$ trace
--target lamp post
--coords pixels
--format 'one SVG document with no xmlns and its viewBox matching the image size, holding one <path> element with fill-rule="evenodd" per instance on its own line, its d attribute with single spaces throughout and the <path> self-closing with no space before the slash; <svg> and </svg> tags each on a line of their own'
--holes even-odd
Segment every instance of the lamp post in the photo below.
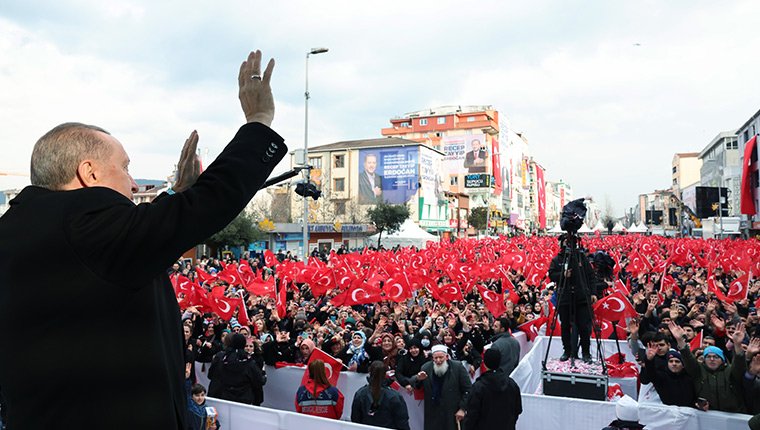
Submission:
<svg viewBox="0 0 760 430">
<path fill-rule="evenodd" d="M 304 164 L 308 166 L 308 105 L 310 96 L 308 82 L 308 65 L 309 57 L 312 55 L 328 52 L 328 48 L 321 47 L 323 48 L 313 48 L 306 54 L 305 73 L 305 120 L 304 143 Z M 308 205 L 307 196 L 303 195 L 303 220 L 302 224 L 303 232 L 303 260 L 305 263 L 308 259 L 309 250 L 308 243 Z M 306 168 L 304 171 L 304 185 L 310 180 L 310 169 Z"/>
</svg>

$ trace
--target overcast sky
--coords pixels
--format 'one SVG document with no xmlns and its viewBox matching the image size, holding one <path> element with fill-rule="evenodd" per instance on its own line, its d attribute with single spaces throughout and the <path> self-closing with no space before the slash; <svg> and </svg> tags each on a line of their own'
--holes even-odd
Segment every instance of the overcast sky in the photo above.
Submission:
<svg viewBox="0 0 760 430">
<path fill-rule="evenodd" d="M 237 99 L 237 70 L 249 51 L 258 48 L 277 61 L 273 83 L 277 107 L 274 127 L 293 150 L 303 146 L 304 55 L 311 47 L 328 47 L 330 52 L 310 58 L 310 145 L 377 137 L 390 118 L 408 112 L 441 105 L 491 104 L 500 111 L 511 129 L 526 134 L 535 159 L 547 169 L 547 179 L 570 182 L 576 195 L 590 195 L 602 203 L 607 195 L 617 215 L 636 204 L 638 194 L 669 187 L 673 153 L 699 151 L 720 131 L 737 129 L 759 109 L 760 57 L 760 2 L 754 1 L 458 1 L 368 2 L 346 1 L 243 1 L 2 0 L 0 7 L 0 171 L 28 171 L 28 162 L 35 139 L 60 122 L 77 121 L 101 125 L 123 142 L 132 160 L 131 171 L 136 178 L 164 178 L 170 173 L 189 131 L 197 129 L 210 160 L 220 151 L 244 120 Z M 0 178 L 0 189 L 25 179 Z M 288 170 L 287 159 L 277 169 Z"/>
</svg>

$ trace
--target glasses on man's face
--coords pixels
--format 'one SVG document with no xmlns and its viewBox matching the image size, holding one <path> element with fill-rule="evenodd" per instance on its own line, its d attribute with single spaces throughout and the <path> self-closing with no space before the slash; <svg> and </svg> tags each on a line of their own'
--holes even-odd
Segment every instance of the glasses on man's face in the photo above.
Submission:
<svg viewBox="0 0 760 430">
<path fill-rule="evenodd" d="M 717 355 L 713 354 L 709 354 L 705 356 L 705 359 L 714 360 L 718 360 L 721 358 Z"/>
</svg>

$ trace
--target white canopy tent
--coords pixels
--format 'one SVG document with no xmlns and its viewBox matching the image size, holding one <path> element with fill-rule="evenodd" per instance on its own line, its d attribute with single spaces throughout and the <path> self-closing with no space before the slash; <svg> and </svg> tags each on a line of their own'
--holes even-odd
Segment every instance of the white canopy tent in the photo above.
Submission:
<svg viewBox="0 0 760 430">
<path fill-rule="evenodd" d="M 438 242 L 439 237 L 429 233 L 421 228 L 415 222 L 408 218 L 400 227 L 398 231 L 392 234 L 383 233 L 381 239 L 381 245 L 387 249 L 398 245 L 402 247 L 415 246 L 419 248 L 425 248 L 428 241 Z M 367 237 L 366 244 L 369 246 L 377 246 L 378 238 L 380 233 Z"/>
<path fill-rule="evenodd" d="M 577 231 L 577 233 L 582 234 L 587 234 L 594 233 L 592 232 L 594 231 L 587 227 L 588 226 L 584 223 L 581 228 Z"/>
<path fill-rule="evenodd" d="M 629 229 L 628 231 L 634 233 L 644 233 L 648 232 L 648 231 L 647 227 L 643 225 L 643 223 L 638 225 L 634 224 Z"/>
<path fill-rule="evenodd" d="M 547 234 L 554 235 L 561 234 L 565 232 L 561 229 L 561 228 L 559 223 L 557 223 L 553 228 L 547 231 Z"/>
<path fill-rule="evenodd" d="M 627 231 L 620 221 L 618 221 L 613 228 L 612 231 L 618 233 Z"/>
<path fill-rule="evenodd" d="M 606 229 L 602 223 L 602 222 L 603 221 L 599 220 L 596 225 L 592 228 L 592 231 L 596 232 L 598 231 L 602 232 L 606 230 Z"/>
</svg>

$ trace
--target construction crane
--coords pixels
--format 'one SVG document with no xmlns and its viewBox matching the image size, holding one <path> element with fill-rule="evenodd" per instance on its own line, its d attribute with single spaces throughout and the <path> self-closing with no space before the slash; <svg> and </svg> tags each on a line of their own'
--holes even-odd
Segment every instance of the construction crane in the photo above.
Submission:
<svg viewBox="0 0 760 430">
<path fill-rule="evenodd" d="M 669 195 L 673 202 L 677 204 L 679 208 L 682 212 L 686 212 L 694 223 L 696 228 L 702 228 L 701 219 L 697 217 L 691 208 L 680 200 L 674 193 L 669 191 L 664 192 Z"/>
</svg>

